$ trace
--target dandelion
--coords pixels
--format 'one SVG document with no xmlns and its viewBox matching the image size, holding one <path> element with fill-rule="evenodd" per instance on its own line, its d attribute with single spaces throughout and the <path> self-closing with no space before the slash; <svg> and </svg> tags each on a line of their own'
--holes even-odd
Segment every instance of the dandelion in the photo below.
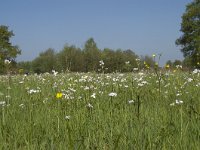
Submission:
<svg viewBox="0 0 200 150">
<path fill-rule="evenodd" d="M 64 93 L 59 92 L 57 93 L 56 94 L 56 98 L 58 99 L 62 98 L 63 94 Z"/>
<path fill-rule="evenodd" d="M 166 69 L 169 69 L 170 67 L 169 63 L 168 65 L 167 63 L 165 66 Z"/>
<path fill-rule="evenodd" d="M 116 97 L 117 95 L 117 93 L 112 92 L 108 94 L 110 97 Z"/>
</svg>

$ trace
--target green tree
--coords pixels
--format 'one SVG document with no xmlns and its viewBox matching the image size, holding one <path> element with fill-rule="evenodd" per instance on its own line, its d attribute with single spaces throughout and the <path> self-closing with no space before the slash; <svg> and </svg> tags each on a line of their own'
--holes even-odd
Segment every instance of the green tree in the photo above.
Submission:
<svg viewBox="0 0 200 150">
<path fill-rule="evenodd" d="M 99 66 L 100 56 L 101 58 L 101 52 L 98 48 L 93 38 L 89 38 L 86 42 L 84 46 L 83 52 L 84 56 L 85 64 L 85 70 L 86 72 L 91 71 L 97 71 Z"/>
<path fill-rule="evenodd" d="M 50 72 L 55 69 L 56 69 L 56 64 L 55 53 L 54 49 L 48 48 L 50 49 L 48 49 L 44 52 L 40 53 L 40 55 L 36 58 L 34 59 L 32 63 L 33 71 L 37 73 L 41 73 Z"/>
<path fill-rule="evenodd" d="M 173 62 L 170 60 L 169 59 L 166 63 L 167 66 L 168 64 L 171 68 L 173 66 Z"/>
<path fill-rule="evenodd" d="M 173 63 L 174 68 L 175 67 L 179 65 L 182 65 L 182 61 L 180 60 L 175 60 Z"/>
<path fill-rule="evenodd" d="M 155 62 L 151 56 L 145 55 L 146 56 L 141 56 L 141 67 L 145 68 L 152 67 L 150 68 L 154 67 L 155 63 Z"/>
<path fill-rule="evenodd" d="M 59 67 L 58 71 L 71 71 L 75 72 L 79 71 L 83 71 L 83 67 L 84 63 L 83 56 L 82 52 L 80 48 L 76 48 L 76 47 L 72 45 L 72 46 L 65 45 L 62 51 L 60 51 L 57 55 L 57 59 L 58 69 Z"/>
<path fill-rule="evenodd" d="M 18 73 L 31 73 L 32 71 L 32 61 L 22 61 L 17 63 Z"/>
<path fill-rule="evenodd" d="M 176 40 L 176 44 L 179 45 L 181 45 L 181 50 L 183 53 L 185 58 L 187 56 L 187 60 L 190 60 L 192 65 L 197 67 L 199 68 L 200 66 L 198 65 L 200 61 L 200 0 L 194 0 L 193 2 L 189 3 L 186 7 L 186 11 L 183 15 L 182 17 L 181 30 L 179 30 L 183 32 L 183 35 Z M 190 59 L 188 59 L 188 58 L 192 58 Z"/>
<path fill-rule="evenodd" d="M 12 64 L 16 64 L 15 63 L 14 61 L 18 54 L 21 54 L 21 52 L 18 46 L 14 45 L 12 45 L 11 41 L 10 43 L 10 38 L 14 36 L 14 35 L 13 31 L 9 31 L 7 26 L 5 26 L 1 25 L 0 28 L 0 71 L 2 74 L 5 70 L 5 67 L 4 60 L 8 59 L 9 60 L 13 62 L 14 62 L 14 63 L 10 63 Z"/>
</svg>

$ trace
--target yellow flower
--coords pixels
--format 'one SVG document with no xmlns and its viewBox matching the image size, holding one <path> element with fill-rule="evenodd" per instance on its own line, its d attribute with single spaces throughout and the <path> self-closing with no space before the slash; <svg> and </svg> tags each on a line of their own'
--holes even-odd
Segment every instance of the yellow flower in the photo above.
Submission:
<svg viewBox="0 0 200 150">
<path fill-rule="evenodd" d="M 167 64 L 165 66 L 166 69 L 170 68 L 170 66 L 171 65 Z"/>
<path fill-rule="evenodd" d="M 56 95 L 57 100 L 58 99 L 62 98 L 63 94 L 60 92 L 59 91 Z"/>
<path fill-rule="evenodd" d="M 197 62 L 197 65 L 200 65 L 200 62 Z"/>
<path fill-rule="evenodd" d="M 150 68 L 149 65 L 146 64 L 145 66 L 148 70 Z"/>
</svg>

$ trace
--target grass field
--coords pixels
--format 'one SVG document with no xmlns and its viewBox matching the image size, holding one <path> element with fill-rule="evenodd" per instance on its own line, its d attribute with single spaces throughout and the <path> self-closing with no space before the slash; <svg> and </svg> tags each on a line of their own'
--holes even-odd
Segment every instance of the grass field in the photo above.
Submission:
<svg viewBox="0 0 200 150">
<path fill-rule="evenodd" d="M 65 149 L 78 149 L 83 150 L 92 149 L 104 150 L 117 149 L 141 149 L 164 149 L 168 150 L 175 149 L 182 149 L 194 150 L 200 148 L 200 73 L 198 69 L 191 73 L 179 72 L 174 73 L 168 72 L 159 77 L 152 73 L 133 73 L 121 74 L 117 73 L 111 74 L 80 73 L 32 75 L 25 76 L 21 75 L 13 76 L 0 76 L 0 149 L 21 149 L 46 149 L 50 150 Z"/>
</svg>

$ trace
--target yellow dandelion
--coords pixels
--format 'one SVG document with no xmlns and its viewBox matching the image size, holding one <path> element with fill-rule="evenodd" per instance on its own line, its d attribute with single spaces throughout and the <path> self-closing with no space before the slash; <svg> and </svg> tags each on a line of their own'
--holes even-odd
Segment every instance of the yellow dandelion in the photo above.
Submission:
<svg viewBox="0 0 200 150">
<path fill-rule="evenodd" d="M 61 92 L 57 92 L 59 93 L 56 93 L 56 98 L 58 99 L 62 98 L 63 94 Z"/>
<path fill-rule="evenodd" d="M 170 67 L 169 63 L 168 65 L 167 63 L 165 66 L 166 69 L 169 69 Z"/>
</svg>

